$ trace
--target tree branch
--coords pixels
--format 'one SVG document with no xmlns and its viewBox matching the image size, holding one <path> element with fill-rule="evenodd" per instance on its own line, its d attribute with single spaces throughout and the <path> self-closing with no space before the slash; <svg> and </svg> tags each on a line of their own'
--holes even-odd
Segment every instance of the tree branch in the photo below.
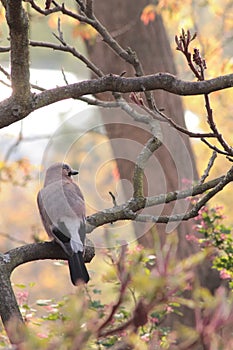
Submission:
<svg viewBox="0 0 233 350">
<path fill-rule="evenodd" d="M 52 2 L 56 5 L 52 8 L 51 8 L 44 10 L 37 5 L 34 0 L 27 0 L 28 3 L 30 3 L 32 8 L 39 13 L 43 15 L 47 16 L 53 13 L 60 12 L 72 18 L 82 22 L 87 22 L 88 19 L 87 18 L 84 14 L 84 16 L 77 13 L 75 13 L 67 9 L 66 8 L 64 2 L 61 6 L 54 1 Z"/>
<path fill-rule="evenodd" d="M 29 64 L 28 31 L 29 26 L 28 19 L 27 15 L 22 6 L 22 0 L 10 0 L 6 2 L 5 10 L 6 8 L 6 17 L 10 32 L 11 42 L 10 40 L 11 64 L 11 79 L 13 92 L 13 96 L 18 100 L 20 100 L 20 104 L 27 103 L 30 96 L 30 85 L 29 81 L 30 79 Z"/>
<path fill-rule="evenodd" d="M 233 86 L 233 74 L 231 74 L 200 82 L 193 82 L 183 81 L 168 73 L 157 73 L 157 74 L 140 77 L 134 77 L 126 78 L 111 74 L 101 78 L 97 79 L 88 80 L 66 86 L 56 88 L 42 92 L 36 96 L 35 103 L 36 109 L 55 102 L 69 98 L 78 98 L 83 95 L 100 93 L 108 91 L 125 93 L 133 91 L 138 92 L 146 90 L 156 90 L 160 89 L 172 93 L 179 95 L 188 96 L 205 94 L 224 89 L 229 88 Z"/>
<path fill-rule="evenodd" d="M 0 257 L 0 313 L 2 321 L 8 335 L 9 339 L 11 343 L 16 344 L 22 342 L 24 338 L 23 320 L 11 285 L 10 278 L 5 267 L 5 263 L 7 263 L 7 259 L 4 255 Z"/>
<path fill-rule="evenodd" d="M 10 47 L 0 47 L 0 53 L 10 52 L 8 51 L 10 51 Z"/>
<path fill-rule="evenodd" d="M 198 138 L 207 138 L 205 137 L 212 138 L 216 138 L 217 136 L 217 134 L 211 133 L 204 133 L 194 132 L 190 131 L 183 127 L 182 127 L 175 122 L 174 121 L 172 118 L 168 117 L 165 113 L 161 112 L 158 108 L 154 108 L 154 110 L 149 109 L 148 107 L 143 104 L 141 107 L 143 109 L 150 115 L 155 119 L 158 119 L 163 122 L 166 122 L 176 129 L 184 134 L 188 135 L 189 137 Z"/>
<path fill-rule="evenodd" d="M 206 144 L 209 148 L 218 153 L 224 155 L 229 156 L 229 153 L 220 149 L 214 145 L 213 145 L 208 141 L 204 138 L 201 138 L 201 141 Z"/>
<path fill-rule="evenodd" d="M 159 89 L 167 91 L 174 94 L 186 96 L 199 95 L 233 87 L 233 74 L 231 74 L 200 82 L 190 82 L 181 80 L 170 74 L 166 73 L 157 73 L 157 74 L 140 77 L 133 77 L 127 78 L 114 75 L 109 75 L 97 79 L 87 80 L 81 82 L 43 91 L 37 94 L 31 94 L 30 99 L 27 105 L 16 103 L 14 97 L 11 97 L 5 100 L 0 103 L 0 128 L 4 127 L 24 118 L 35 110 L 59 101 L 71 98 L 77 99 L 84 95 L 101 93 L 109 91 L 125 93 L 134 91 L 134 92 L 158 90 Z"/>
<path fill-rule="evenodd" d="M 165 203 L 169 203 L 173 201 L 190 197 L 193 197 L 201 194 L 216 186 L 217 184 L 223 180 L 224 176 L 221 176 L 221 177 L 211 180 L 205 183 L 199 183 L 195 185 L 190 188 L 178 191 L 168 192 L 170 193 L 155 196 L 147 197 L 146 200 L 146 207 L 150 207 L 156 205 L 164 204 Z"/>
<path fill-rule="evenodd" d="M 157 150 L 162 144 L 162 142 L 157 138 L 152 137 L 145 145 L 137 158 L 135 166 L 133 180 L 134 194 L 134 198 L 140 197 L 144 197 L 143 179 L 144 175 L 144 170 L 147 162 L 155 150 Z"/>
<path fill-rule="evenodd" d="M 125 203 L 93 214 L 87 218 L 87 232 L 90 233 L 95 228 L 108 223 L 112 223 L 119 220 L 129 220 L 148 221 L 166 223 L 169 221 L 170 216 L 144 216 L 144 217 L 137 215 L 137 211 L 138 211 L 144 208 L 162 204 L 169 203 L 173 201 L 190 197 L 194 197 L 203 193 L 211 189 L 214 189 L 205 195 L 203 201 L 198 201 L 198 206 L 194 208 L 190 212 L 174 215 L 171 219 L 174 221 L 178 221 L 187 220 L 198 215 L 198 211 L 204 206 L 209 199 L 224 188 L 229 182 L 233 181 L 233 168 L 231 168 L 225 177 L 225 175 L 205 183 L 195 185 L 191 188 L 150 197 L 142 197 L 140 196 L 129 200 Z"/>
<path fill-rule="evenodd" d="M 30 46 L 35 47 L 39 47 L 48 48 L 52 49 L 56 51 L 66 52 L 71 54 L 75 57 L 83 62 L 86 66 L 88 68 L 98 76 L 103 76 L 103 75 L 100 69 L 96 66 L 89 60 L 86 57 L 76 50 L 76 48 L 64 43 L 61 45 L 53 44 L 55 43 L 46 42 L 32 41 L 32 39 L 30 42 Z"/>
<path fill-rule="evenodd" d="M 205 105 L 207 112 L 207 120 L 210 127 L 214 134 L 216 135 L 217 139 L 227 154 L 232 156 L 233 155 L 233 151 L 232 147 L 227 144 L 222 135 L 218 130 L 213 118 L 213 111 L 210 105 L 210 100 L 208 94 L 204 94 L 205 104 Z"/>
<path fill-rule="evenodd" d="M 143 214 L 135 215 L 135 219 L 136 221 L 145 222 L 166 223 L 171 222 L 184 221 L 188 220 L 197 216 L 200 209 L 213 197 L 219 192 L 229 183 L 233 181 L 233 166 L 227 173 L 226 175 L 222 177 L 220 181 L 213 188 L 213 189 L 208 192 L 199 200 L 196 203 L 192 208 L 192 209 L 184 213 L 171 215 L 157 216 Z"/>
<path fill-rule="evenodd" d="M 211 168 L 212 168 L 217 157 L 217 152 L 215 151 L 213 151 L 211 158 L 209 160 L 207 167 L 204 172 L 199 181 L 199 183 L 204 183 L 204 182 L 209 175 Z"/>
<path fill-rule="evenodd" d="M 46 242 L 34 243 L 21 246 L 13 249 L 4 254 L 7 261 L 6 268 L 8 272 L 8 277 L 12 273 L 15 268 L 25 263 L 38 260 L 52 259 L 56 259 L 67 260 L 67 256 L 63 250 L 58 244 L 53 241 L 49 241 L 51 242 Z M 87 245 L 85 249 L 85 254 L 84 259 L 87 264 L 89 262 L 94 258 L 95 252 L 92 242 L 89 240 L 87 240 Z"/>
</svg>

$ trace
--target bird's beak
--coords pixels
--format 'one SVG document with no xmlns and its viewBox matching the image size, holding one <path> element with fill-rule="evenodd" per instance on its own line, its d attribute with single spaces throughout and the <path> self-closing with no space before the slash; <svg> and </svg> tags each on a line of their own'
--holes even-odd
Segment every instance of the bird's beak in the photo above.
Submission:
<svg viewBox="0 0 233 350">
<path fill-rule="evenodd" d="M 72 169 L 71 170 L 71 175 L 76 175 L 80 172 L 79 171 Z"/>
</svg>

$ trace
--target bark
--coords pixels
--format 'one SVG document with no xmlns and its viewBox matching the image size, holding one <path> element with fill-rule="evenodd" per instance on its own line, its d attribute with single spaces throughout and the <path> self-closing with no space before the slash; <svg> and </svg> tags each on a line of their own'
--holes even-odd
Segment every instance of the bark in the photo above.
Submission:
<svg viewBox="0 0 233 350">
<path fill-rule="evenodd" d="M 11 79 L 13 94 L 16 99 L 20 101 L 21 105 L 24 101 L 26 104 L 30 95 L 30 87 L 29 56 L 29 40 L 28 36 L 29 24 L 28 17 L 26 13 L 23 8 L 21 0 L 8 0 L 5 5 L 6 11 L 6 17 L 10 32 L 11 43 L 10 47 L 11 53 Z"/>
<path fill-rule="evenodd" d="M 6 268 L 7 256 L 3 255 L 0 260 L 0 313 L 2 321 L 7 333 L 9 340 L 12 344 L 16 344 L 22 342 L 24 338 L 25 332 L 24 334 L 24 329 L 23 320 L 12 288 L 9 274 Z"/>
</svg>

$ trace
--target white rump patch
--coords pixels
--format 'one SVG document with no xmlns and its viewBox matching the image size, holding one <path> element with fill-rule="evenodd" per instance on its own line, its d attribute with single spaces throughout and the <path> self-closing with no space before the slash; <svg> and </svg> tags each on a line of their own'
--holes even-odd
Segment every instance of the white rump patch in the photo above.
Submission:
<svg viewBox="0 0 233 350">
<path fill-rule="evenodd" d="M 79 251 L 83 252 L 84 249 L 83 244 L 81 240 L 79 235 L 79 231 L 81 223 L 80 219 L 78 218 L 65 217 L 61 217 L 59 220 L 60 222 L 64 222 L 65 225 L 69 232 L 71 236 L 71 242 L 70 240 L 71 247 L 72 249 L 75 253 Z"/>
</svg>

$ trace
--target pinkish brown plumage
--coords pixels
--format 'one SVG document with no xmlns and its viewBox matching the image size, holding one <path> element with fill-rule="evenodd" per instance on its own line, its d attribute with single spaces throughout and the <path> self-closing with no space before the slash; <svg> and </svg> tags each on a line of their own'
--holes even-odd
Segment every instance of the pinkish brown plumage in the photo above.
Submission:
<svg viewBox="0 0 233 350">
<path fill-rule="evenodd" d="M 54 239 L 63 249 L 66 253 L 68 258 L 71 280 L 75 286 L 79 280 L 87 283 L 89 280 L 89 275 L 85 266 L 83 257 L 85 236 L 85 204 L 83 196 L 79 187 L 72 179 L 72 175 L 78 174 L 78 172 L 72 169 L 69 165 L 61 163 L 55 163 L 47 169 L 45 178 L 44 187 L 39 191 L 37 199 L 39 210 L 44 227 L 49 237 Z"/>
</svg>

